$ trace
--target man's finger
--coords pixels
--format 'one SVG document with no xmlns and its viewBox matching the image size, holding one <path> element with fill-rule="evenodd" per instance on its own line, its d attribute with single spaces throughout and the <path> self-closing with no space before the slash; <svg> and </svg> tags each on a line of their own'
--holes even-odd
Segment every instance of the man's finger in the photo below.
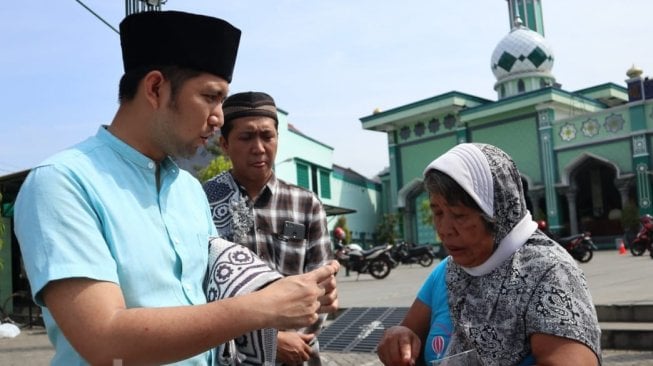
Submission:
<svg viewBox="0 0 653 366">
<path fill-rule="evenodd" d="M 333 276 L 337 271 L 339 269 L 339 265 L 337 261 L 331 261 L 331 262 L 306 274 L 306 278 L 317 283 L 321 283 Z"/>
</svg>

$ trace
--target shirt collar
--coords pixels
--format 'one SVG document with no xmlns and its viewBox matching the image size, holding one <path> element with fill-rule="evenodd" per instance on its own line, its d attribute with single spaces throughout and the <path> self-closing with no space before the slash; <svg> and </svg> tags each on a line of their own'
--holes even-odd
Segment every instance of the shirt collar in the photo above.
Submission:
<svg viewBox="0 0 653 366">
<path fill-rule="evenodd" d="M 155 170 L 157 163 L 111 133 L 106 125 L 102 125 L 98 130 L 96 137 L 120 155 L 127 160 L 140 167 L 147 170 Z M 164 171 L 170 171 L 175 173 L 179 170 L 177 165 L 168 155 L 160 164 L 160 168 Z"/>
</svg>

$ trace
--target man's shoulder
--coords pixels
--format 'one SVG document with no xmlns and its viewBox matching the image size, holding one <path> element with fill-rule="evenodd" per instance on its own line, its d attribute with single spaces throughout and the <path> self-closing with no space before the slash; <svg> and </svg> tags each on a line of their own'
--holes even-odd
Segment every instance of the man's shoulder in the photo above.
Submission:
<svg viewBox="0 0 653 366">
<path fill-rule="evenodd" d="M 211 178 L 210 178 L 203 183 L 204 186 L 211 186 L 218 185 L 224 183 L 230 184 L 235 181 L 229 171 L 224 171 L 220 173 L 219 173 Z"/>
<path fill-rule="evenodd" d="M 54 154 L 50 156 L 33 167 L 35 169 L 47 166 L 51 166 L 59 168 L 63 170 L 74 170 L 78 167 L 88 165 L 97 166 L 98 162 L 94 160 L 94 155 L 90 153 L 102 145 L 93 136 L 87 139 Z"/>
<path fill-rule="evenodd" d="M 299 196 L 314 197 L 317 199 L 317 197 L 315 193 L 303 187 L 285 181 L 277 178 L 278 189 L 287 191 Z"/>
</svg>

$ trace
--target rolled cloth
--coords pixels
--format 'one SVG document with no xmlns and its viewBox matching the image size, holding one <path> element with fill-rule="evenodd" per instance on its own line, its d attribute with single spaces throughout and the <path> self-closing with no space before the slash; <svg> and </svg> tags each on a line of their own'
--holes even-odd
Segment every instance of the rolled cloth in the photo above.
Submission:
<svg viewBox="0 0 653 366">
<path fill-rule="evenodd" d="M 208 279 L 206 289 L 207 298 L 209 302 L 228 298 L 250 293 L 260 289 L 283 276 L 269 268 L 261 259 L 248 249 L 239 244 L 233 243 L 220 238 L 210 238 L 209 245 Z M 219 347 L 218 365 L 258 365 L 275 366 L 277 329 L 267 328 L 248 333 Z"/>
</svg>

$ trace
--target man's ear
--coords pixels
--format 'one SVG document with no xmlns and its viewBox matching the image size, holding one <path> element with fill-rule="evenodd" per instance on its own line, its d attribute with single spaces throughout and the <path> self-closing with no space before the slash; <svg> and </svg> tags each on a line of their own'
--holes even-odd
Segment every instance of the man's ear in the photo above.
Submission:
<svg viewBox="0 0 653 366">
<path fill-rule="evenodd" d="M 149 102 L 153 109 L 159 109 L 163 104 L 163 100 L 165 91 L 164 89 L 166 80 L 162 73 L 157 70 L 153 70 L 146 74 L 143 80 L 144 98 Z"/>
</svg>

